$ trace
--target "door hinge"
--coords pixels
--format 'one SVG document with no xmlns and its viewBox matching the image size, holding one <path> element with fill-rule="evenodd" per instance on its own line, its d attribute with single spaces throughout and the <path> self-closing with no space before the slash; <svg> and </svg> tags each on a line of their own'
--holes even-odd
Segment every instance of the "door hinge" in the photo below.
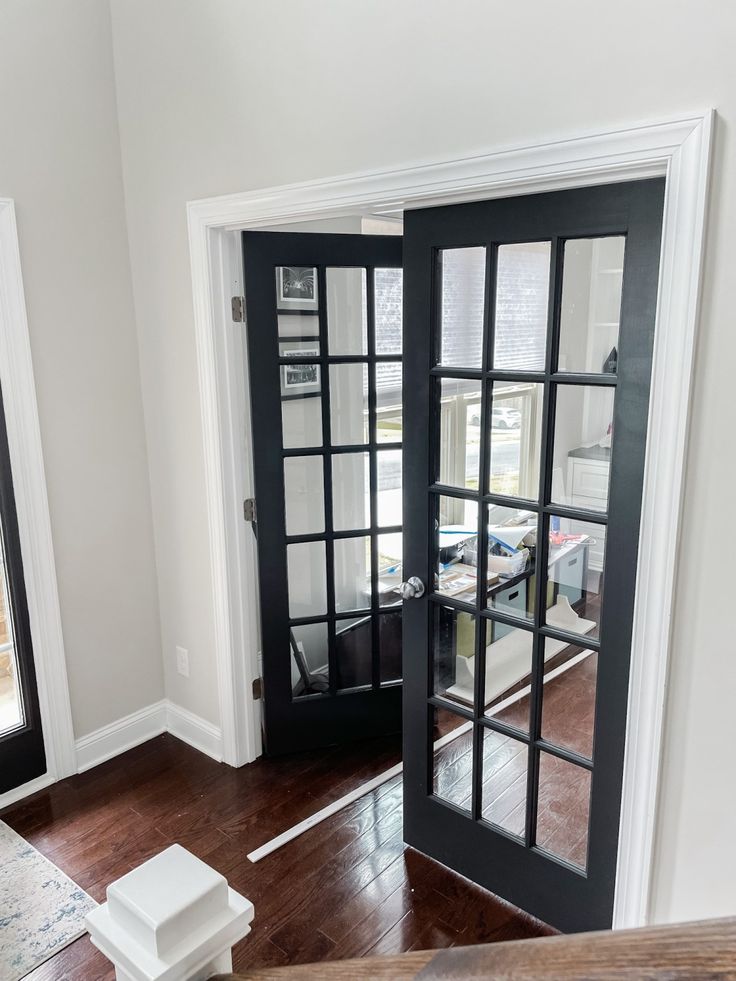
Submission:
<svg viewBox="0 0 736 981">
<path fill-rule="evenodd" d="M 246 315 L 245 300 L 244 296 L 234 296 L 231 298 L 232 322 L 247 324 Z"/>
<path fill-rule="evenodd" d="M 263 691 L 262 686 L 262 680 L 259 676 L 258 678 L 253 679 L 252 686 L 252 694 L 254 700 L 261 700 Z"/>
<path fill-rule="evenodd" d="M 255 498 L 249 498 L 244 500 L 243 507 L 244 520 L 247 522 L 254 523 L 256 522 L 256 502 Z"/>
</svg>

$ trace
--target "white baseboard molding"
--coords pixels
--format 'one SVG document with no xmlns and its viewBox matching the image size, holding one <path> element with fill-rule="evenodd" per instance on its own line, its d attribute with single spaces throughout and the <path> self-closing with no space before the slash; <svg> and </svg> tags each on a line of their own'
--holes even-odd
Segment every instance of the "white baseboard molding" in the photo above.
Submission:
<svg viewBox="0 0 736 981">
<path fill-rule="evenodd" d="M 56 782 L 55 778 L 51 775 L 47 773 L 36 778 L 22 785 L 0 795 L 0 810 L 1 810 L 47 787 Z"/>
<path fill-rule="evenodd" d="M 77 772 L 83 772 L 111 759 L 167 731 L 199 751 L 218 761 L 222 761 L 222 734 L 219 728 L 167 699 L 162 700 L 115 721 L 77 740 Z"/>
<path fill-rule="evenodd" d="M 220 763 L 223 759 L 223 739 L 221 729 L 171 701 L 166 700 L 167 732 Z"/>
</svg>

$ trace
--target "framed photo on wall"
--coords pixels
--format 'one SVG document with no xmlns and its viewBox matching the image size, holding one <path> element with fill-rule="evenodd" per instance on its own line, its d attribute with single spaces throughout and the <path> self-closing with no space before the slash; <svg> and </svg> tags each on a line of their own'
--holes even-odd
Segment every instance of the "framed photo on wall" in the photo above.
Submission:
<svg viewBox="0 0 736 981">
<path fill-rule="evenodd" d="M 313 267 L 289 266 L 279 266 L 277 270 L 277 309 L 284 310 L 318 311 L 318 304 L 317 268 Z"/>
<path fill-rule="evenodd" d="M 318 346 L 307 347 L 302 341 L 287 345 L 282 343 L 282 356 L 295 359 L 293 363 L 283 364 L 281 370 L 281 390 L 282 400 L 317 396 L 321 395 L 320 365 L 315 363 L 307 363 L 299 362 L 298 358 L 310 358 L 319 356 Z"/>
</svg>

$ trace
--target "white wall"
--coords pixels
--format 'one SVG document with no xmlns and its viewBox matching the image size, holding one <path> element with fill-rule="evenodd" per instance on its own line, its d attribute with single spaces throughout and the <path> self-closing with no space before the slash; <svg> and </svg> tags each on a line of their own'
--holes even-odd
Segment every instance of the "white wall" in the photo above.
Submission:
<svg viewBox="0 0 736 981">
<path fill-rule="evenodd" d="M 56 3 L 45 0 L 2 0 L 0 7 L 0 195 L 15 198 L 63 625 L 75 733 L 77 738 L 163 696 L 152 525 L 133 306 L 124 210 L 112 63 L 109 9 L 97 0 Z"/>
<path fill-rule="evenodd" d="M 736 912 L 736 848 L 731 725 L 736 665 L 728 642 L 733 578 L 729 558 L 736 531 L 723 512 L 736 480 L 736 465 L 730 452 L 733 424 L 731 371 L 736 359 L 736 332 L 731 328 L 736 301 L 736 151 L 733 134 L 736 111 L 735 8 L 722 0 L 627 0 L 602 6 L 581 0 L 529 4 L 392 0 L 293 0 L 279 4 L 250 0 L 111 0 L 124 169 L 151 469 L 167 691 L 177 701 L 217 722 L 201 438 L 184 206 L 187 199 L 529 142 L 715 106 L 719 112 L 703 313 L 698 349 L 677 617 L 668 704 L 667 745 L 660 812 L 654 914 L 658 920 Z M 173 674 L 173 646 L 178 641 L 192 650 L 192 677 L 187 683 Z M 706 575 L 701 543 L 709 543 Z"/>
</svg>

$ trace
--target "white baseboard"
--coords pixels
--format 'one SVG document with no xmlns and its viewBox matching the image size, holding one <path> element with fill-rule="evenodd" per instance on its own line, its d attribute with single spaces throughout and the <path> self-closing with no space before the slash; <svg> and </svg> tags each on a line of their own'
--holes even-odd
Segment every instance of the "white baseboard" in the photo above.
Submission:
<svg viewBox="0 0 736 981">
<path fill-rule="evenodd" d="M 0 795 L 0 810 L 13 804 L 32 794 L 44 789 L 52 784 L 56 782 L 54 777 L 47 773 L 36 778 L 22 785 Z"/>
<path fill-rule="evenodd" d="M 166 699 L 166 727 L 168 732 L 203 753 L 221 763 L 223 757 L 223 742 L 221 729 L 203 719 L 197 715 Z"/>
<path fill-rule="evenodd" d="M 115 721 L 77 740 L 76 744 L 78 772 L 83 772 L 127 751 L 167 731 L 199 751 L 218 761 L 222 761 L 222 734 L 219 728 L 167 699 L 162 700 Z"/>
</svg>

